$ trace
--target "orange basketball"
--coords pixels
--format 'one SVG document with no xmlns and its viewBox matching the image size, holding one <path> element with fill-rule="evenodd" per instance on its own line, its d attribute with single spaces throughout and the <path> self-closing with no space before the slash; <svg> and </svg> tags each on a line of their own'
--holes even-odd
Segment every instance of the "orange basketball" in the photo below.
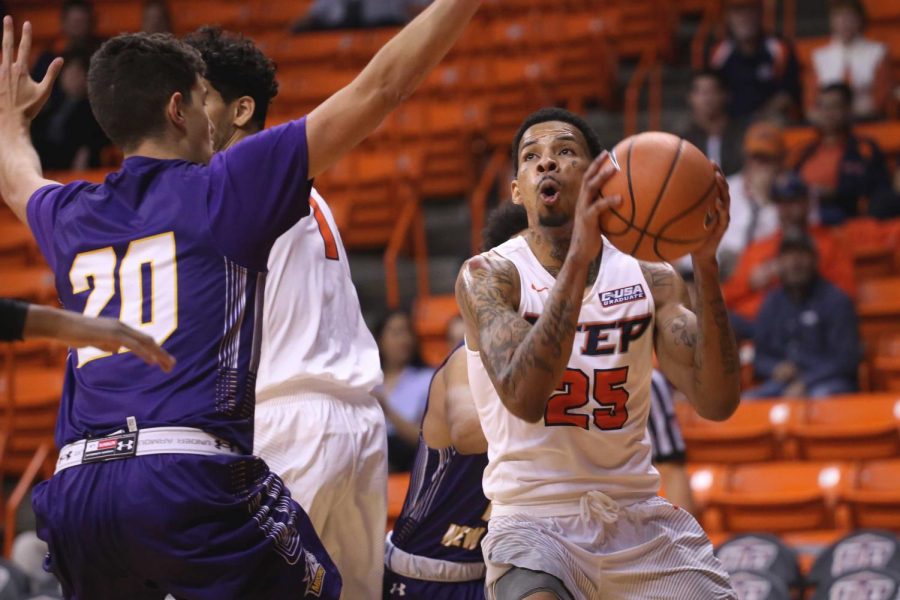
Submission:
<svg viewBox="0 0 900 600">
<path fill-rule="evenodd" d="M 661 132 L 648 132 L 632 136 L 620 142 L 612 151 L 611 157 L 618 170 L 602 189 L 602 196 L 621 195 L 623 201 L 619 206 L 603 214 L 601 225 L 604 235 L 620 250 L 642 260 L 671 262 L 691 252 L 706 240 L 715 221 L 715 203 L 717 196 L 714 168 L 705 155 L 691 143 L 674 135 Z"/>
</svg>

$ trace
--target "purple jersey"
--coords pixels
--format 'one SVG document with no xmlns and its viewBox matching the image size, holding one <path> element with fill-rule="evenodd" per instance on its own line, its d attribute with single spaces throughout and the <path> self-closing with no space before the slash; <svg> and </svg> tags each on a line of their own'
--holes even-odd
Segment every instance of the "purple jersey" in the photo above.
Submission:
<svg viewBox="0 0 900 600">
<path fill-rule="evenodd" d="M 482 476 L 488 462 L 487 454 L 465 455 L 458 453 L 454 448 L 434 449 L 428 446 L 420 433 L 416 458 L 411 474 L 409 487 L 401 513 L 395 524 L 392 535 L 392 543 L 398 548 L 410 554 L 455 562 L 483 562 L 480 543 L 486 532 L 489 502 L 482 490 Z M 444 368 L 442 364 L 435 372 L 431 380 Z"/>
<path fill-rule="evenodd" d="M 126 428 L 126 419 L 134 416 L 138 427 L 183 426 L 199 428 L 237 445 L 244 453 L 252 452 L 254 394 L 267 257 L 274 241 L 308 212 L 310 189 L 305 118 L 254 135 L 214 157 L 208 167 L 184 161 L 130 157 L 100 185 L 81 182 L 38 189 L 28 204 L 28 220 L 42 251 L 56 275 L 56 286 L 64 307 L 87 315 L 113 317 L 150 335 L 178 360 L 174 372 L 166 374 L 126 352 L 110 354 L 92 348 L 70 352 L 56 435 L 58 445 Z"/>
</svg>

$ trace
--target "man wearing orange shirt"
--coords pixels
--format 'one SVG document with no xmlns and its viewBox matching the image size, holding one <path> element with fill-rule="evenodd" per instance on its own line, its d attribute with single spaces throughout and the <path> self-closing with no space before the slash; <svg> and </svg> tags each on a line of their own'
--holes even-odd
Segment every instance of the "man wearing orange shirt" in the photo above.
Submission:
<svg viewBox="0 0 900 600">
<path fill-rule="evenodd" d="M 841 251 L 837 240 L 828 228 L 808 225 L 810 208 L 808 188 L 796 174 L 786 174 L 778 179 L 773 187 L 772 198 L 776 204 L 781 229 L 774 234 L 749 245 L 741 257 L 733 274 L 723 286 L 725 301 L 732 314 L 735 330 L 739 338 L 752 338 L 752 324 L 767 293 L 779 284 L 777 260 L 783 233 L 787 231 L 805 232 L 814 239 L 817 248 L 822 276 L 852 297 L 855 293 L 853 266 L 849 254 Z"/>
<path fill-rule="evenodd" d="M 900 215 L 900 198 L 892 188 L 884 155 L 875 141 L 855 135 L 852 130 L 853 92 L 847 84 L 837 83 L 826 86 L 820 91 L 815 112 L 815 120 L 818 137 L 800 150 L 789 162 L 809 187 L 818 204 L 818 214 L 822 224 L 831 225 L 842 223 L 845 219 L 866 214 L 881 219 Z"/>
</svg>

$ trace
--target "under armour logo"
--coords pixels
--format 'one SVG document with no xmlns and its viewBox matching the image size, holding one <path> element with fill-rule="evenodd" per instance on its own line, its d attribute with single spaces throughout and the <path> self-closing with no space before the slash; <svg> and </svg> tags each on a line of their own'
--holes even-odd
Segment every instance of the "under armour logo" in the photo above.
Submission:
<svg viewBox="0 0 900 600">
<path fill-rule="evenodd" d="M 393 583 L 390 592 L 391 595 L 406 596 L 405 592 L 406 584 L 402 583 Z"/>
<path fill-rule="evenodd" d="M 230 442 L 226 442 L 220 439 L 216 439 L 214 445 L 217 450 L 221 450 L 223 447 L 229 450 L 231 450 L 231 444 Z"/>
<path fill-rule="evenodd" d="M 117 443 L 116 449 L 120 452 L 126 450 L 131 451 L 134 447 L 134 440 L 122 440 Z"/>
</svg>

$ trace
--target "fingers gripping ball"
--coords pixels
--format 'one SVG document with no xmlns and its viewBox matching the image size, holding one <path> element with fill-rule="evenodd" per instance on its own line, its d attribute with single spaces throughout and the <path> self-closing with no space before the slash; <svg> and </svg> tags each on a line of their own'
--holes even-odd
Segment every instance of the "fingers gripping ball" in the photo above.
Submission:
<svg viewBox="0 0 900 600">
<path fill-rule="evenodd" d="M 606 238 L 619 249 L 641 260 L 671 262 L 694 251 L 707 239 L 716 222 L 715 204 L 718 193 L 713 166 L 704 154 L 689 142 L 671 134 L 660 132 L 647 132 L 630 137 L 620 142 L 613 150 L 610 158 L 618 170 L 602 189 L 602 196 L 622 195 L 623 200 L 620 205 L 605 212 L 601 219 L 601 227 Z"/>
</svg>

